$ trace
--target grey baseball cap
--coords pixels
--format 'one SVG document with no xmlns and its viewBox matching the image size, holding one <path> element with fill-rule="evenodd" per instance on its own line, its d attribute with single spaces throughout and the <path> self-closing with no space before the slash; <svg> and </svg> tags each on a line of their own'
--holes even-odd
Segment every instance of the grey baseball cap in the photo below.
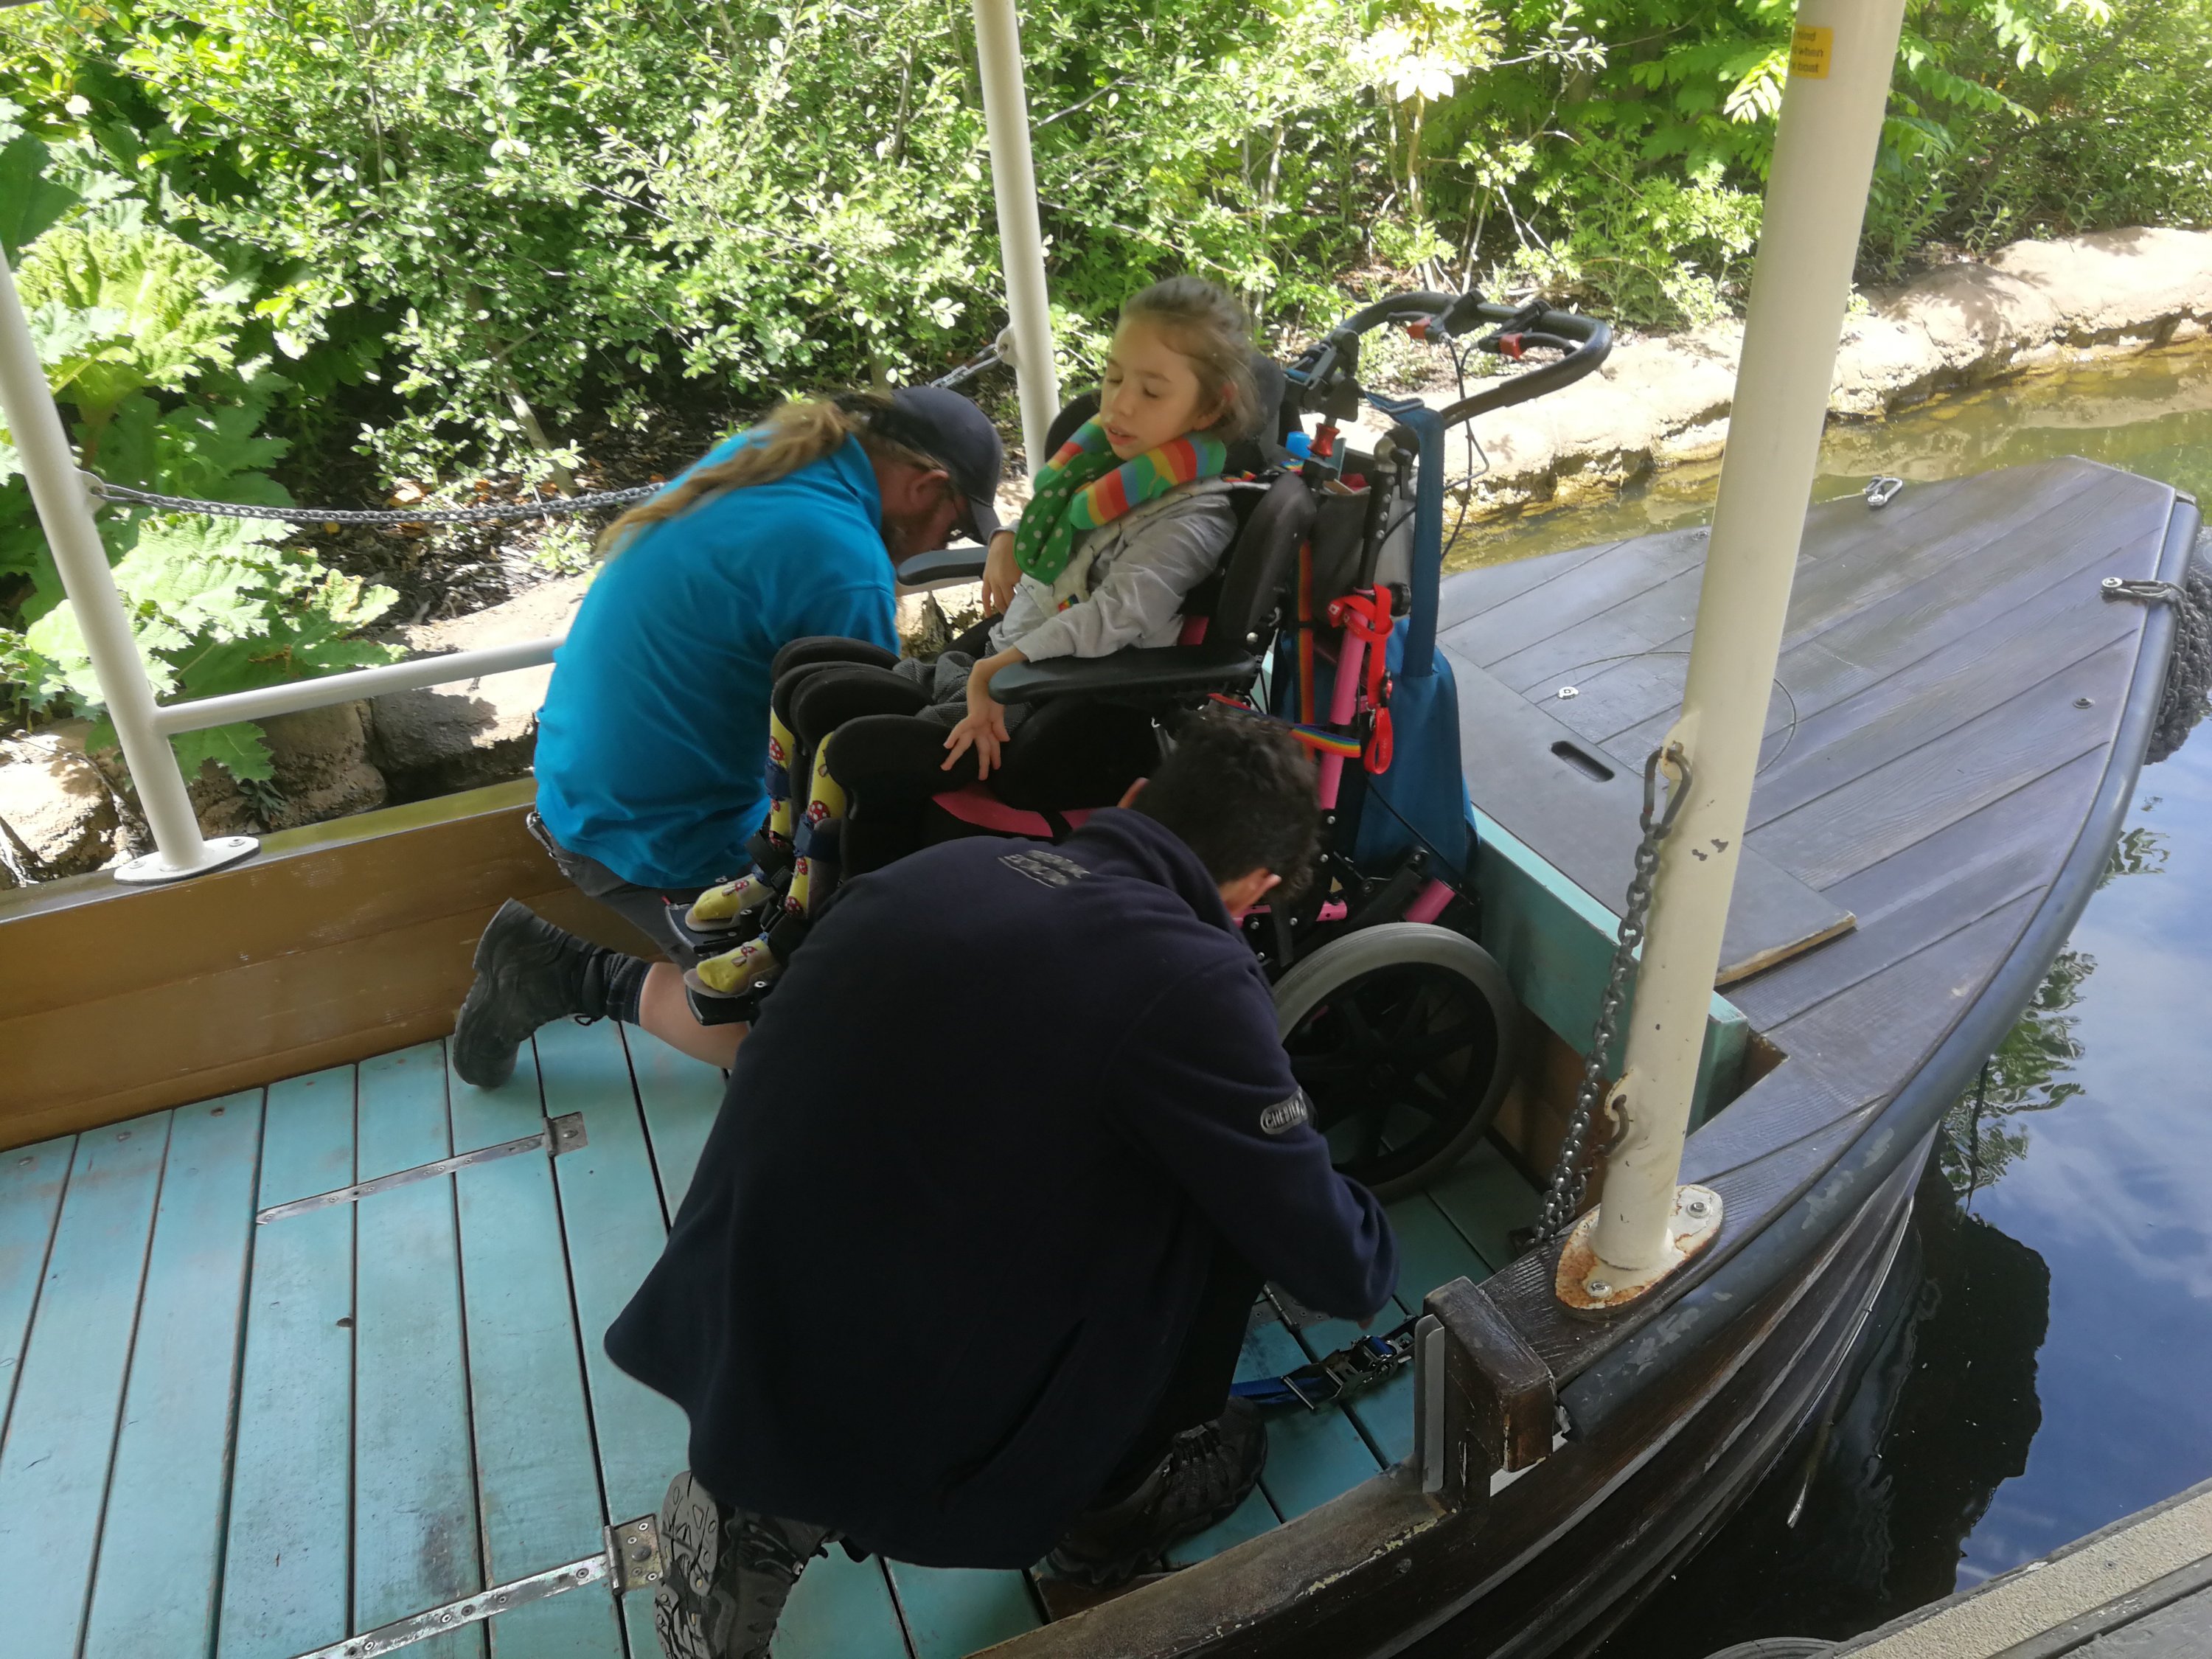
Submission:
<svg viewBox="0 0 2212 1659">
<path fill-rule="evenodd" d="M 988 416 L 969 398 L 947 388 L 928 386 L 897 389 L 871 424 L 884 437 L 932 458 L 945 467 L 964 505 L 957 527 L 979 543 L 986 542 L 1000 525 L 994 502 L 1004 465 L 1003 443 Z"/>
</svg>

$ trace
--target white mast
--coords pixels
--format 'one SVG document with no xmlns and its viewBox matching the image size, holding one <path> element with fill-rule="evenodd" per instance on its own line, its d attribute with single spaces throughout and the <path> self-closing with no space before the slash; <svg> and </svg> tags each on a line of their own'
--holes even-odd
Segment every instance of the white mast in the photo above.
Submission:
<svg viewBox="0 0 2212 1659">
<path fill-rule="evenodd" d="M 1060 404 L 1015 0 L 972 0 L 980 65 L 1024 442 L 1032 474 L 1044 464 L 1046 435 Z"/>
<path fill-rule="evenodd" d="M 1587 1310 L 1621 1306 L 1656 1283 L 1717 1233 L 1720 1202 L 1708 1189 L 1677 1187 L 1691 1100 L 1818 451 L 1901 23 L 1904 0 L 1801 0 L 1766 198 L 1736 387 L 1681 714 L 1664 742 L 1686 759 L 1691 781 L 1673 833 L 1664 841 L 1615 1105 L 1625 1131 L 1605 1170 L 1601 1208 L 1576 1228 L 1562 1258 L 1555 1290 L 1565 1304 Z"/>
</svg>

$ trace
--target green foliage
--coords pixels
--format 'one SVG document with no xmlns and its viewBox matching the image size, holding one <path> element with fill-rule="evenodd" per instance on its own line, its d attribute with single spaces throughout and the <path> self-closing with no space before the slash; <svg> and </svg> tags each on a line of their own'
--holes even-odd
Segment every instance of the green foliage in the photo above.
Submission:
<svg viewBox="0 0 2212 1659">
<path fill-rule="evenodd" d="M 393 659 L 391 647 L 349 636 L 374 620 L 393 602 L 391 591 L 323 569 L 308 557 L 267 544 L 267 526 L 179 516 L 149 524 L 112 570 L 132 630 L 157 696 L 208 697 Z M 64 603 L 33 624 L 0 659 L 34 699 L 64 698 L 82 710 L 101 709 L 100 692 L 72 607 Z M 267 779 L 272 769 L 259 729 L 250 722 L 179 735 L 171 741 L 188 776 L 212 757 L 241 780 Z M 96 748 L 115 740 L 103 713 L 90 741 Z"/>
<path fill-rule="evenodd" d="M 0 90 L 21 105 L 63 186 L 93 203 L 125 195 L 209 265 L 160 247 L 181 287 L 228 298 L 190 321 L 241 360 L 267 355 L 292 387 L 271 416 L 310 436 L 341 416 L 394 474 L 433 477 L 460 459 L 550 471 L 583 420 L 709 382 L 741 404 L 804 384 L 914 376 L 969 353 L 1000 317 L 994 219 L 969 13 L 945 0 L 657 0 L 597 10 L 560 0 L 60 0 L 0 15 Z M 1401 278 L 1554 293 L 1633 324 L 1694 324 L 1740 301 L 1786 73 L 1790 0 L 1064 0 L 1023 19 L 1036 158 L 1070 371 L 1090 361 L 1121 297 L 1151 276 L 1191 269 L 1235 285 L 1272 324 L 1312 325 L 1360 289 Z M 2199 91 L 2212 61 L 2212 0 L 1914 0 L 1867 223 L 1865 276 L 1895 274 L 1932 238 L 1984 242 L 2033 231 L 2212 216 L 2212 153 Z M 58 341 L 98 380 L 113 331 Z M 133 372 L 200 361 L 185 336 Z M 101 307 L 84 293 L 71 299 L 77 326 Z"/>
<path fill-rule="evenodd" d="M 26 248 L 19 285 L 55 398 L 75 409 L 81 459 L 112 483 L 216 501 L 283 504 L 290 498 L 264 471 L 288 447 L 260 428 L 287 383 L 258 363 L 237 361 L 242 290 L 204 250 L 143 223 L 142 204 L 106 192 L 106 204 L 41 228 Z M 100 526 L 128 617 L 157 695 L 209 696 L 392 659 L 392 648 L 351 637 L 392 603 L 392 592 L 326 571 L 309 556 L 271 544 L 283 532 L 272 523 L 133 513 L 106 514 Z M 100 690 L 9 448 L 0 446 L 0 674 L 15 682 L 15 696 L 101 714 Z M 258 728 L 245 722 L 173 740 L 188 775 L 213 757 L 244 781 L 267 778 L 271 768 Z M 85 198 L 75 191 L 42 192 L 43 172 L 24 181 L 27 197 L 58 218 Z M 31 143 L 42 166 L 52 158 L 43 143 L 18 136 L 0 159 Z M 102 713 L 93 742 L 113 742 Z M 17 230 L 36 224 L 38 214 L 19 214 Z"/>
<path fill-rule="evenodd" d="M 18 276 L 18 288 L 55 397 L 76 404 L 82 423 L 83 459 L 88 467 L 95 463 L 100 436 L 125 399 L 149 390 L 181 391 L 208 368 L 232 366 L 240 319 L 235 293 L 210 257 L 173 234 L 139 225 L 94 224 L 55 226 L 32 243 Z"/>
</svg>

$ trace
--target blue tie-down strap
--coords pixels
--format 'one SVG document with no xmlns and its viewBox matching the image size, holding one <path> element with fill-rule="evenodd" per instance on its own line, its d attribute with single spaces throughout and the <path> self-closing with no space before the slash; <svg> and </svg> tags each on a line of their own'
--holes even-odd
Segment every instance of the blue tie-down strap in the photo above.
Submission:
<svg viewBox="0 0 2212 1659">
<path fill-rule="evenodd" d="M 1298 1405 L 1316 1412 L 1389 1377 L 1412 1358 L 1418 1314 L 1385 1334 L 1364 1335 L 1349 1346 L 1279 1376 L 1240 1381 L 1232 1386 L 1232 1395 L 1261 1408 Z"/>
</svg>

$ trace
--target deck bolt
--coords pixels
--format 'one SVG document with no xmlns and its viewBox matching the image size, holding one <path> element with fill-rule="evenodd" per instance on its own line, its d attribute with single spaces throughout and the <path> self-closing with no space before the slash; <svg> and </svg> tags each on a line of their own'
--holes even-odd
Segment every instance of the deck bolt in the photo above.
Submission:
<svg viewBox="0 0 2212 1659">
<path fill-rule="evenodd" d="M 1586 1291 L 1594 1298 L 1604 1299 L 1611 1296 L 1613 1288 L 1608 1281 L 1597 1278 L 1591 1278 L 1585 1282 Z"/>
<path fill-rule="evenodd" d="M 2086 696 L 2078 697 L 2075 701 L 2075 708 L 2086 709 L 2094 706 L 2094 699 Z"/>
<path fill-rule="evenodd" d="M 1559 700 L 1569 700 L 1579 696 L 1578 687 L 1571 685 L 1562 685 L 1558 689 L 1556 696 Z"/>
<path fill-rule="evenodd" d="M 1686 1201 L 1685 1205 L 1686 1212 L 1693 1217 L 1703 1217 L 1707 1212 L 1707 1203 L 1703 1198 L 1693 1198 Z"/>
</svg>

